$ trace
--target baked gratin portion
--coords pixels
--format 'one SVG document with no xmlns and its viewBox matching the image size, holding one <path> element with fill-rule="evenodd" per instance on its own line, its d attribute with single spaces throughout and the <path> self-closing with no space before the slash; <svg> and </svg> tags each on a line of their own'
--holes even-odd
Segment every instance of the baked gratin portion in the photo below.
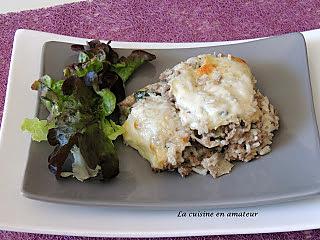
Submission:
<svg viewBox="0 0 320 240">
<path fill-rule="evenodd" d="M 234 165 L 234 161 L 242 161 L 247 162 L 271 151 L 271 145 L 274 132 L 279 126 L 279 118 L 274 108 L 270 103 L 267 97 L 262 95 L 256 87 L 256 81 L 247 63 L 242 59 L 229 55 L 215 55 L 208 54 L 190 58 L 185 61 L 162 73 L 159 82 L 149 85 L 130 96 L 120 103 L 124 132 L 123 136 L 125 143 L 139 151 L 142 156 L 149 161 L 153 170 L 159 171 L 176 169 L 182 176 L 186 176 L 193 172 L 205 175 L 209 173 L 215 178 L 230 172 Z"/>
</svg>

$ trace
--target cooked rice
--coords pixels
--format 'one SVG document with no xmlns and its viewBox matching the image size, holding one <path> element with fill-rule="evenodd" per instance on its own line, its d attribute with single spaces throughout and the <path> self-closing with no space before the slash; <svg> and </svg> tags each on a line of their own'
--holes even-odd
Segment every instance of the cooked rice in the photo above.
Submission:
<svg viewBox="0 0 320 240">
<path fill-rule="evenodd" d="M 233 166 L 233 161 L 240 161 L 247 162 L 271 151 L 271 145 L 275 130 L 279 129 L 279 118 L 277 113 L 266 96 L 263 96 L 259 90 L 255 90 L 254 100 L 256 103 L 258 111 L 256 120 L 250 122 L 246 122 L 242 120 L 238 123 L 232 123 L 218 127 L 216 130 L 212 130 L 207 133 L 198 134 L 196 130 L 192 131 L 190 142 L 191 146 L 185 148 L 182 155 L 184 161 L 176 163 L 172 161 L 168 166 L 168 169 L 177 169 L 181 176 L 186 176 L 193 172 L 204 175 L 209 172 L 214 178 L 230 172 Z M 174 67 L 161 74 L 160 78 L 160 82 L 147 86 L 141 91 L 152 92 L 162 96 L 173 103 L 175 102 L 174 97 L 170 95 L 168 80 L 180 73 Z M 122 115 L 127 116 L 132 105 L 139 100 L 132 96 L 128 96 L 120 105 Z M 200 63 L 191 58 L 184 62 L 195 68 L 200 67 Z M 168 170 L 166 169 L 154 169 L 155 171 L 160 170 Z"/>
</svg>

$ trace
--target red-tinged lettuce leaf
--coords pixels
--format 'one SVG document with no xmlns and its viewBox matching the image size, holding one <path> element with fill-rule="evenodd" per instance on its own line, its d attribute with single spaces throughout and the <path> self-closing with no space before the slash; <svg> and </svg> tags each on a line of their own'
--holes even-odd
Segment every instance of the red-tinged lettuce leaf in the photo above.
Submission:
<svg viewBox="0 0 320 240">
<path fill-rule="evenodd" d="M 86 132 L 79 137 L 79 145 L 80 151 L 88 166 L 92 169 L 96 169 L 98 164 L 101 168 L 102 176 L 103 180 L 109 179 L 114 177 L 118 175 L 119 171 L 119 160 L 116 153 L 114 146 L 111 141 L 104 133 L 99 124 L 92 124 L 87 128 Z"/>
<path fill-rule="evenodd" d="M 74 44 L 72 45 L 71 46 L 71 50 L 76 51 L 84 51 L 85 49 L 86 48 L 82 45 L 78 44 Z"/>
<path fill-rule="evenodd" d="M 62 90 L 66 95 L 70 101 L 65 101 L 61 113 L 55 117 L 56 128 L 50 130 L 47 136 L 49 144 L 54 145 L 58 144 L 63 145 L 67 144 L 71 136 L 75 135 L 77 133 L 83 133 L 88 125 L 98 121 L 101 117 L 102 111 L 100 106 L 102 103 L 101 97 L 94 92 L 92 88 L 86 87 L 82 79 L 75 77 L 70 77 L 64 81 L 62 86 Z"/>
<path fill-rule="evenodd" d="M 70 65 L 64 69 L 64 76 L 67 78 L 71 76 L 84 77 L 89 71 L 99 72 L 103 70 L 103 62 L 98 59 L 96 58 L 98 57 L 94 57 L 85 62 L 82 62 Z"/>
<path fill-rule="evenodd" d="M 71 48 L 73 50 L 79 52 L 78 59 L 78 64 L 71 65 L 65 69 L 65 76 L 68 77 L 71 75 L 77 75 L 78 77 L 82 77 L 86 75 L 89 71 L 93 71 L 98 72 L 103 69 L 101 67 L 107 67 L 107 65 L 117 62 L 119 58 L 117 53 L 110 47 L 110 41 L 106 44 L 101 42 L 98 40 L 93 40 L 88 42 L 88 46 L 76 45 L 72 45 Z"/>
<path fill-rule="evenodd" d="M 94 92 L 93 88 L 87 87 L 84 82 L 81 78 L 75 76 L 71 76 L 65 80 L 62 86 L 62 90 L 65 95 L 68 95 L 73 97 L 79 104 L 77 108 L 78 111 L 82 113 L 94 114 L 95 111 L 101 100 L 99 96 Z"/>
<path fill-rule="evenodd" d="M 68 143 L 64 145 L 60 145 L 56 146 L 53 152 L 49 155 L 48 160 L 48 167 L 51 173 L 53 173 L 58 179 L 63 169 L 62 168 L 69 155 L 71 150 L 74 145 L 78 143 L 78 140 L 79 134 L 75 134 L 69 139 Z"/>
<path fill-rule="evenodd" d="M 66 67 L 64 70 L 65 80 L 55 81 L 46 75 L 33 83 L 32 89 L 40 91 L 40 96 L 42 103 L 46 106 L 50 113 L 48 119 L 49 122 L 53 122 L 56 124 L 42 133 L 41 138 L 47 133 L 47 139 L 50 145 L 55 146 L 55 149 L 48 159 L 48 163 L 49 168 L 57 177 L 61 177 L 62 169 L 71 152 L 76 157 L 73 163 L 73 173 L 66 173 L 72 175 L 81 181 L 97 175 L 97 171 L 101 170 L 103 179 L 107 179 L 115 176 L 119 173 L 119 161 L 112 140 L 114 140 L 123 133 L 122 127 L 116 124 L 119 122 L 119 108 L 116 103 L 122 101 L 125 97 L 124 83 L 132 74 L 137 68 L 146 62 L 153 60 L 156 56 L 141 50 L 133 51 L 131 55 L 126 58 L 124 57 L 119 58 L 118 54 L 111 48 L 110 43 L 103 43 L 97 40 L 88 42 L 88 46 L 76 45 L 71 45 L 71 49 L 78 52 L 78 62 Z"/>
<path fill-rule="evenodd" d="M 88 43 L 89 49 L 86 51 L 85 52 L 90 56 L 95 55 L 93 56 L 98 56 L 102 61 L 106 61 L 111 63 L 115 63 L 118 61 L 119 57 L 117 53 L 112 49 L 110 45 L 111 41 L 107 42 L 106 44 L 97 40 L 93 40 L 89 42 Z M 102 55 L 102 56 L 100 55 L 101 53 Z"/>
<path fill-rule="evenodd" d="M 117 103 L 122 101 L 125 97 L 125 89 L 124 84 L 121 78 L 114 72 L 113 72 L 106 70 L 99 74 L 95 80 L 93 80 L 93 85 L 97 84 L 99 86 L 94 86 L 95 90 L 110 89 L 112 93 L 113 92 L 116 97 L 116 101 Z"/>
<path fill-rule="evenodd" d="M 100 173 L 101 168 L 99 165 L 94 169 L 89 168 L 81 153 L 79 148 L 75 145 L 71 150 L 72 155 L 73 157 L 72 168 L 72 172 L 68 171 L 60 173 L 62 177 L 67 177 L 72 176 L 76 178 L 78 180 L 83 182 L 87 179 L 95 177 Z"/>
<path fill-rule="evenodd" d="M 117 74 L 113 72 L 109 72 L 109 74 L 107 75 L 102 75 L 100 87 L 100 89 L 108 88 L 115 94 L 117 101 L 117 103 L 122 101 L 125 97 L 125 89 L 124 84 L 122 80 Z"/>
<path fill-rule="evenodd" d="M 58 133 L 56 128 L 52 128 L 48 130 L 47 139 L 48 143 L 52 146 L 56 146 L 56 145 L 60 144 L 60 142 L 58 138 Z"/>
<path fill-rule="evenodd" d="M 79 78 L 75 76 L 71 76 L 67 78 L 66 78 L 63 83 L 61 89 L 64 95 L 70 96 L 73 92 L 75 88 L 75 81 Z"/>
</svg>

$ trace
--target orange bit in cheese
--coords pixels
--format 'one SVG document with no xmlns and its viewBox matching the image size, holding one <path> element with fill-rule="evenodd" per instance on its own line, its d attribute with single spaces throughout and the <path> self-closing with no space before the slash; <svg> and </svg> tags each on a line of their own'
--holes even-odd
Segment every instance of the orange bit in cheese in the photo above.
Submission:
<svg viewBox="0 0 320 240">
<path fill-rule="evenodd" d="M 216 67 L 216 65 L 211 63 L 207 63 L 201 66 L 201 67 L 197 69 L 197 74 L 202 75 L 206 74 L 209 75 Z"/>
</svg>

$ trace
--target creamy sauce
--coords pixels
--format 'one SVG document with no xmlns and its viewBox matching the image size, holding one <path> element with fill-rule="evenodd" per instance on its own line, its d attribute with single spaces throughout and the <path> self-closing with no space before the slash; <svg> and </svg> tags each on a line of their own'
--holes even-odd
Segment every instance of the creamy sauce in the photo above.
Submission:
<svg viewBox="0 0 320 240">
<path fill-rule="evenodd" d="M 179 116 L 183 125 L 195 130 L 200 134 L 206 133 L 221 126 L 233 122 L 237 123 L 240 119 L 247 120 L 253 117 L 256 110 L 256 103 L 254 100 L 254 78 L 248 66 L 242 59 L 236 58 L 230 56 L 226 57 L 216 57 L 212 55 L 202 55 L 195 58 L 190 59 L 186 62 L 178 64 L 173 69 L 180 73 L 169 79 L 170 91 L 176 100 L 176 106 L 179 110 Z M 195 67 L 194 64 L 189 64 L 193 61 L 198 61 L 201 65 Z"/>
</svg>

